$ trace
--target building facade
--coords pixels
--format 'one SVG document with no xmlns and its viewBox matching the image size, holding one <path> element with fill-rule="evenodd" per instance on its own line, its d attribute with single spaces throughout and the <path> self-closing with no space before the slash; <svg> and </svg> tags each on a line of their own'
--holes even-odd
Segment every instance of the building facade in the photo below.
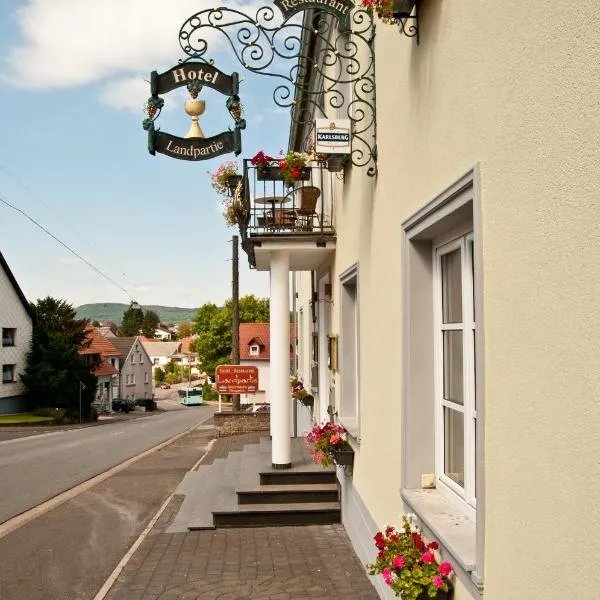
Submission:
<svg viewBox="0 0 600 600">
<path fill-rule="evenodd" d="M 377 177 L 369 177 L 365 168 L 350 165 L 333 181 L 312 177 L 321 190 L 320 203 L 331 203 L 334 234 L 319 246 L 306 232 L 283 227 L 249 233 L 246 240 L 256 267 L 271 272 L 271 353 L 281 353 L 284 323 L 285 315 L 272 310 L 289 296 L 285 275 L 294 271 L 299 335 L 298 375 L 316 398 L 314 419 L 321 422 L 331 416 L 347 428 L 355 454 L 352 477 L 340 470 L 344 525 L 362 562 L 375 560 L 374 533 L 410 513 L 426 536 L 439 542 L 441 557 L 455 569 L 454 600 L 519 600 L 542 594 L 550 600 L 598 596 L 594 553 L 582 554 L 573 549 L 594 546 L 599 536 L 600 476 L 595 464 L 600 445 L 598 313 L 600 237 L 600 143 L 600 17 L 595 3 L 585 0 L 567 14 L 557 0 L 533 3 L 447 0 L 419 2 L 419 43 L 376 19 L 375 53 Z M 290 431 L 280 411 L 272 422 L 274 466 L 285 467 L 289 455 L 276 430 Z M 393 598 L 382 578 L 372 580 L 382 598 Z M 292 126 L 291 145 L 300 151 L 304 134 Z M 282 394 L 281 376 L 271 374 L 272 394 Z M 330 108 L 332 120 L 352 108 L 349 103 L 338 112 Z M 319 44 L 306 33 L 305 49 Z M 313 86 L 323 85 L 316 74 Z"/>
<path fill-rule="evenodd" d="M 2 379 L 0 385 L 0 414 L 7 413 L 23 412 L 27 409 L 23 396 L 25 390 L 20 380 L 20 375 L 26 367 L 27 355 L 30 349 L 32 336 L 33 322 L 32 312 L 26 299 L 1 252 L 0 254 L 0 326 L 2 337 L 0 348 L 0 364 L 2 371 Z"/>
<path fill-rule="evenodd" d="M 139 337 L 133 337 L 111 338 L 111 342 L 119 352 L 118 361 L 118 377 L 114 379 L 113 392 L 114 396 L 131 401 L 143 399 L 153 398 L 154 394 L 153 369 L 152 361 Z"/>
</svg>

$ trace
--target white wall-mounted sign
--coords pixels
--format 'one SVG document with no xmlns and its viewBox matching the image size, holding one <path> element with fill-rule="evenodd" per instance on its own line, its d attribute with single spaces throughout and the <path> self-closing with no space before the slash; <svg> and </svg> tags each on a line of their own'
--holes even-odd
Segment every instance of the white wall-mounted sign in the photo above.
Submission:
<svg viewBox="0 0 600 600">
<path fill-rule="evenodd" d="M 319 154 L 351 154 L 351 124 L 350 119 L 315 119 L 315 152 Z"/>
</svg>

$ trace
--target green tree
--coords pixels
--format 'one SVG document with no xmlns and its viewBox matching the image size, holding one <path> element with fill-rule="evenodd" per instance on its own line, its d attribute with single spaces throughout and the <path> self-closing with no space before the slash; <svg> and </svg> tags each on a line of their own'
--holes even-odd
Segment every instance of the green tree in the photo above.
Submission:
<svg viewBox="0 0 600 600">
<path fill-rule="evenodd" d="M 215 368 L 221 364 L 226 364 L 230 362 L 232 335 L 232 303 L 230 299 L 225 302 L 224 307 L 220 308 L 211 303 L 203 305 L 198 311 L 194 319 L 194 331 L 200 336 L 193 342 L 192 350 L 198 353 L 204 371 L 212 377 L 214 377 Z M 246 295 L 240 299 L 240 322 L 269 322 L 269 299 L 257 299 L 254 295 Z"/>
<path fill-rule="evenodd" d="M 183 339 L 183 338 L 191 336 L 193 332 L 192 325 L 191 321 L 181 321 L 178 326 L 178 330 L 177 335 L 178 339 Z"/>
<path fill-rule="evenodd" d="M 165 373 L 162 368 L 158 367 L 157 367 L 154 372 L 154 380 L 156 385 L 159 385 L 165 381 Z"/>
<path fill-rule="evenodd" d="M 99 362 L 97 358 L 80 356 L 79 350 L 85 347 L 87 320 L 77 320 L 74 308 L 65 301 L 47 297 L 30 305 L 35 316 L 31 350 L 28 355 L 28 364 L 21 378 L 26 388 L 26 397 L 31 407 L 48 407 L 64 408 L 67 415 L 72 417 L 79 414 L 80 383 L 84 386 L 81 390 L 82 415 L 86 418 L 91 417 L 91 405 L 96 395 L 97 379 L 91 372 Z"/>
<path fill-rule="evenodd" d="M 128 309 L 123 314 L 121 325 L 121 335 L 125 337 L 135 336 L 139 335 L 144 319 L 144 312 L 137 304 L 132 301 Z"/>
<path fill-rule="evenodd" d="M 160 322 L 160 320 L 156 312 L 151 310 L 147 310 L 143 317 L 141 328 L 142 335 L 150 339 L 154 338 L 156 328 Z"/>
</svg>

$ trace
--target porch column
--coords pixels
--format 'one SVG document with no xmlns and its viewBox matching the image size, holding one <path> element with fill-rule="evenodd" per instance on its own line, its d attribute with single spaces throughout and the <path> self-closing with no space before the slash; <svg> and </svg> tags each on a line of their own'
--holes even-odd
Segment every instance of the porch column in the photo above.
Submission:
<svg viewBox="0 0 600 600">
<path fill-rule="evenodd" d="M 272 441 L 272 468 L 283 469 L 291 468 L 291 439 L 289 369 L 290 358 L 289 261 L 289 253 L 282 251 L 271 252 L 270 263 L 270 425 Z"/>
</svg>

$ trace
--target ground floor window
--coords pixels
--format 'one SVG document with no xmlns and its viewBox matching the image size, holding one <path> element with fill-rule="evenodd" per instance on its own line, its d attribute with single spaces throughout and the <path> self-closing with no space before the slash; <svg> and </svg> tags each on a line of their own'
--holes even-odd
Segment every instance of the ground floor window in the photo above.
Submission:
<svg viewBox="0 0 600 600">
<path fill-rule="evenodd" d="M 2 367 L 2 383 L 11 383 L 15 381 L 15 364 L 4 364 Z"/>
</svg>

